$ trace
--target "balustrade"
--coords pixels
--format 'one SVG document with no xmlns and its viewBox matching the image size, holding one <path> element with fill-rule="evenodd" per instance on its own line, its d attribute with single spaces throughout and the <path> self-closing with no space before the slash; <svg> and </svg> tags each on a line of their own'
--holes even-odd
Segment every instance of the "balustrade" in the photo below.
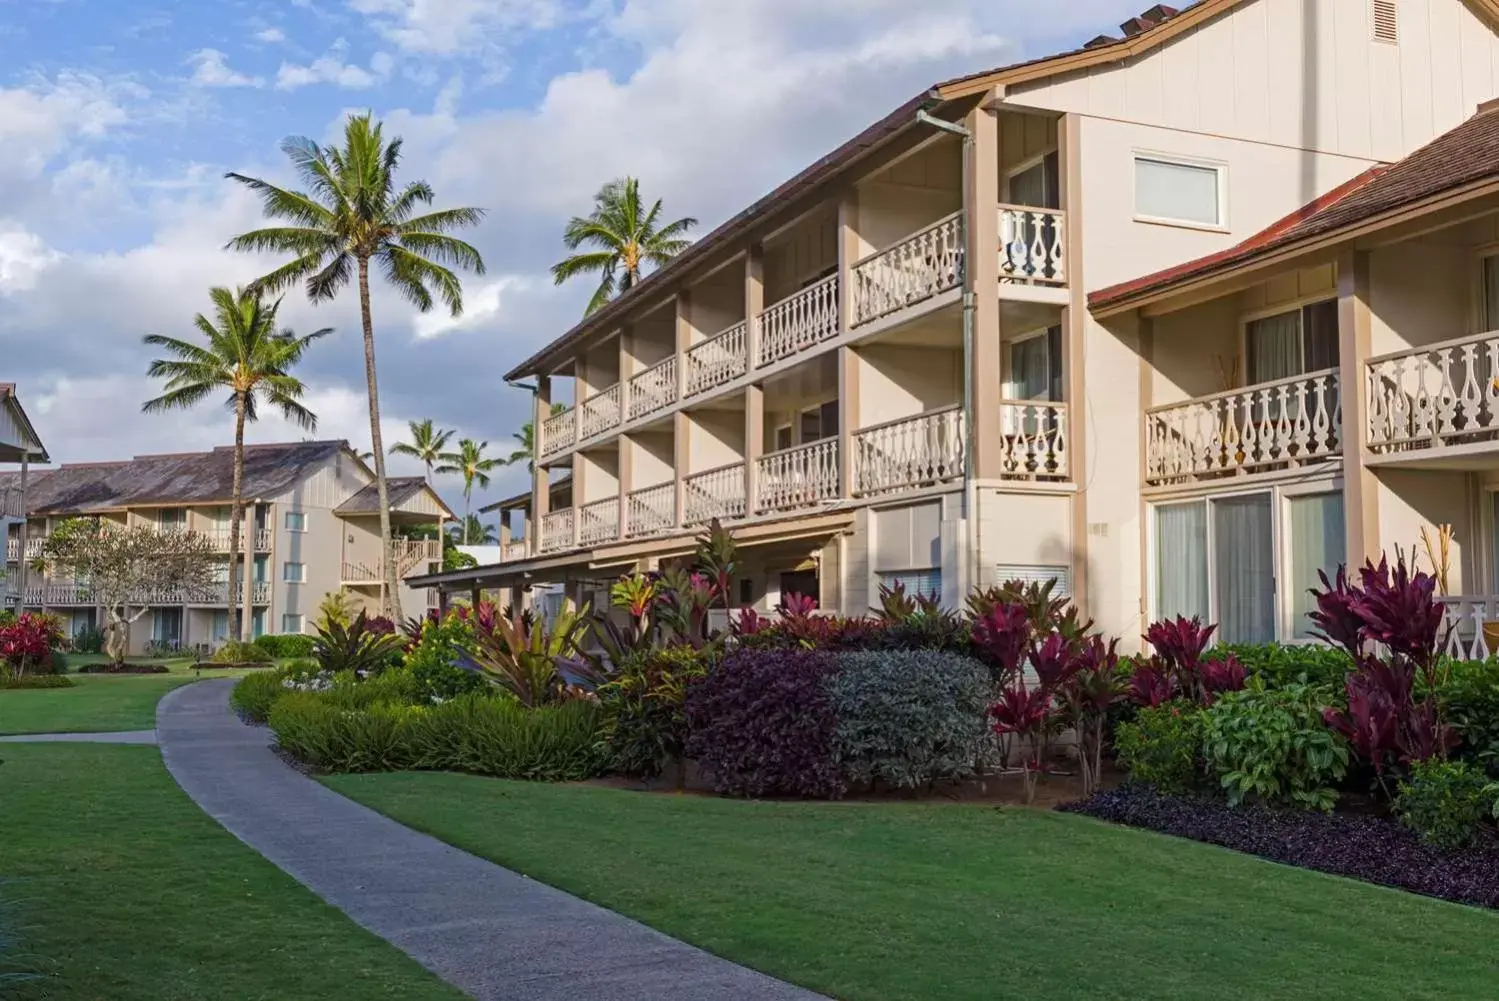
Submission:
<svg viewBox="0 0 1499 1001">
<path fill-rule="evenodd" d="M 746 347 L 747 323 L 741 322 L 691 347 L 686 352 L 687 375 L 686 394 L 692 396 L 727 383 L 743 375 L 747 370 Z"/>
<path fill-rule="evenodd" d="M 629 382 L 628 415 L 631 421 L 666 408 L 678 399 L 678 373 L 676 356 L 672 355 L 632 377 Z"/>
<path fill-rule="evenodd" d="M 1001 446 L 999 466 L 1005 478 L 1032 480 L 1065 480 L 1069 474 L 1068 451 L 1068 409 L 1066 404 L 1044 401 L 1000 401 Z"/>
<path fill-rule="evenodd" d="M 756 481 L 760 511 L 783 511 L 817 506 L 823 502 L 837 498 L 840 492 L 839 439 L 829 438 L 764 455 L 757 460 Z"/>
<path fill-rule="evenodd" d="M 574 547 L 574 509 L 568 508 L 562 510 L 551 512 L 544 516 L 541 522 L 540 544 L 542 554 L 568 549 Z"/>
<path fill-rule="evenodd" d="M 540 455 L 544 458 L 562 451 L 574 444 L 576 433 L 576 418 L 571 407 L 543 419 L 539 439 Z"/>
<path fill-rule="evenodd" d="M 584 400 L 582 404 L 580 423 L 580 434 L 583 439 L 591 438 L 619 425 L 621 421 L 621 386 L 616 384 Z"/>
<path fill-rule="evenodd" d="M 862 429 L 855 434 L 854 493 L 867 495 L 945 482 L 963 477 L 965 452 L 964 418 L 960 407 L 951 407 Z"/>
<path fill-rule="evenodd" d="M 668 531 L 675 527 L 676 519 L 675 509 L 676 497 L 675 483 L 670 482 L 629 492 L 627 496 L 627 518 L 626 533 L 628 537 L 634 538 Z"/>
<path fill-rule="evenodd" d="M 1366 365 L 1368 398 L 1367 441 L 1370 451 L 1383 453 L 1444 446 L 1499 437 L 1499 332 L 1490 332 L 1372 358 Z"/>
<path fill-rule="evenodd" d="M 999 210 L 999 269 L 1002 283 L 1064 285 L 1066 281 L 1065 256 L 1065 213 L 1058 210 L 1028 206 L 1000 205 Z"/>
<path fill-rule="evenodd" d="M 853 324 L 858 325 L 898 311 L 960 285 L 963 278 L 964 233 L 960 211 L 951 215 L 888 248 L 862 259 L 852 266 L 853 294 Z"/>
<path fill-rule="evenodd" d="M 757 365 L 764 366 L 806 350 L 827 339 L 836 336 L 839 330 L 838 278 L 836 273 L 766 308 L 759 317 L 759 354 Z"/>
<path fill-rule="evenodd" d="M 746 463 L 737 462 L 690 475 L 685 479 L 685 519 L 688 526 L 706 524 L 716 518 L 723 521 L 745 517 L 746 511 Z"/>
</svg>

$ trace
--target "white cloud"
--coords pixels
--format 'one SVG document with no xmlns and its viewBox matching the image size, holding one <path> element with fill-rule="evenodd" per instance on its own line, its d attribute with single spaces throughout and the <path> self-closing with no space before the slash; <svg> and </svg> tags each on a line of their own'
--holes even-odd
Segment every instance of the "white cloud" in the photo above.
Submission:
<svg viewBox="0 0 1499 1001">
<path fill-rule="evenodd" d="M 326 54 L 306 65 L 283 62 L 277 73 L 276 88 L 288 90 L 323 82 L 345 89 L 364 89 L 373 86 L 389 74 L 392 64 L 390 57 L 381 53 L 375 53 L 368 70 L 346 61 L 348 47 L 345 40 L 339 38 Z"/>
<path fill-rule="evenodd" d="M 256 33 L 254 37 L 259 41 L 269 44 L 274 44 L 286 42 L 286 36 L 282 29 L 275 27 L 269 27 Z"/>
<path fill-rule="evenodd" d="M 192 81 L 195 85 L 209 87 L 263 87 L 264 79 L 258 76 L 251 76 L 235 71 L 228 65 L 226 54 L 219 50 L 211 48 L 203 48 L 189 55 L 186 62 L 194 67 Z"/>
<path fill-rule="evenodd" d="M 456 318 L 439 306 L 427 314 L 415 314 L 412 323 L 414 335 L 419 340 L 427 340 L 456 332 L 483 328 L 494 329 L 503 321 L 503 300 L 511 293 L 526 292 L 536 287 L 537 283 L 524 275 L 508 275 L 481 283 L 471 283 L 464 293 L 464 313 Z"/>
<path fill-rule="evenodd" d="M 63 255 L 53 250 L 36 234 L 0 221 L 0 296 L 6 296 L 34 288 L 42 271 L 61 260 Z"/>
<path fill-rule="evenodd" d="M 512 33 L 542 31 L 554 27 L 569 17 L 569 5 L 562 0 L 348 0 L 351 9 L 366 16 L 377 31 L 404 51 L 432 55 L 448 55 L 483 48 L 499 36 Z"/>
</svg>

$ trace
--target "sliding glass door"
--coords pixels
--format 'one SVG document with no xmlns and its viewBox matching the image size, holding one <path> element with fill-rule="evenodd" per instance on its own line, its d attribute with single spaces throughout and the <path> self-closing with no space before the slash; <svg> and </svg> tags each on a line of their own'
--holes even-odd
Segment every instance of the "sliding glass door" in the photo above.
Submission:
<svg viewBox="0 0 1499 1001">
<path fill-rule="evenodd" d="M 1212 502 L 1215 556 L 1213 570 L 1219 628 L 1218 639 L 1226 643 L 1246 643 L 1269 642 L 1275 640 L 1275 581 L 1272 501 L 1269 493 L 1224 499 Z"/>
</svg>

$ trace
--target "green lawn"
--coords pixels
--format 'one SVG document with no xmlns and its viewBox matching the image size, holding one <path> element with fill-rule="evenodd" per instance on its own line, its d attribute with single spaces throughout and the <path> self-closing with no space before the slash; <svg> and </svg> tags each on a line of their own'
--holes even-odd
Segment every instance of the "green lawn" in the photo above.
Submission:
<svg viewBox="0 0 1499 1001">
<path fill-rule="evenodd" d="M 156 704 L 168 691 L 197 679 L 192 662 L 179 659 L 168 661 L 142 661 L 132 657 L 132 662 L 165 664 L 171 673 L 144 675 L 70 675 L 76 684 L 70 689 L 0 690 L 0 734 L 102 732 L 150 729 L 155 727 Z M 202 678 L 242 676 L 254 669 L 202 670 Z M 101 662 L 101 656 L 69 654 L 69 672 L 83 664 Z"/>
<path fill-rule="evenodd" d="M 1208 846 L 1060 814 L 983 806 L 760 803 L 644 794 L 582 786 L 545 786 L 441 773 L 330 776 L 327 785 L 415 828 L 744 964 L 848 1001 L 919 999 L 1322 999 L 1492 998 L 1499 973 L 1499 915 L 1269 863 Z"/>
<path fill-rule="evenodd" d="M 271 1001 L 336 998 L 456 999 L 462 997 L 402 954 L 324 903 L 217 825 L 176 787 L 153 747 L 6 744 L 0 748 L 0 891 L 20 917 L 22 945 L 48 979 L 29 986 L 27 997 L 121 1001 Z"/>
</svg>

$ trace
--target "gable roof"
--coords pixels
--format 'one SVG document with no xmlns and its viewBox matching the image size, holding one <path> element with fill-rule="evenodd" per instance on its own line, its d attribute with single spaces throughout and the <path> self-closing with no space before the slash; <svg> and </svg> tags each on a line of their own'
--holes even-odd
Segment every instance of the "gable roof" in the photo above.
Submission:
<svg viewBox="0 0 1499 1001">
<path fill-rule="evenodd" d="M 180 504 L 229 503 L 233 492 L 233 447 L 223 446 L 207 452 L 139 456 L 127 461 L 62 465 L 54 470 L 32 470 L 27 486 L 27 502 L 30 515 L 97 513 L 132 506 L 164 506 Z M 251 498 L 278 495 L 340 453 L 354 454 L 345 440 L 245 446 L 243 496 Z M 0 473 L 0 486 L 19 486 L 19 472 Z"/>
<path fill-rule="evenodd" d="M 1232 248 L 1093 292 L 1088 296 L 1089 309 L 1099 316 L 1117 313 L 1179 289 L 1192 282 L 1209 279 L 1259 262 L 1266 254 L 1291 251 L 1411 212 L 1426 202 L 1459 195 L 1469 188 L 1474 196 L 1499 191 L 1499 102 L 1490 102 L 1467 121 L 1394 164 L 1372 168 Z"/>
<path fill-rule="evenodd" d="M 387 491 L 390 508 L 394 510 L 430 489 L 423 476 L 409 477 L 387 477 Z M 333 510 L 335 514 L 344 515 L 375 514 L 379 512 L 377 483 L 372 482 L 355 493 Z M 450 519 L 456 517 L 435 491 L 431 491 L 433 498 Z"/>
<path fill-rule="evenodd" d="M 25 443 L 25 450 L 29 460 L 49 463 L 50 458 L 35 428 L 18 399 L 15 383 L 0 383 L 0 402 L 7 408 L 20 431 L 29 438 L 29 443 Z"/>
</svg>

